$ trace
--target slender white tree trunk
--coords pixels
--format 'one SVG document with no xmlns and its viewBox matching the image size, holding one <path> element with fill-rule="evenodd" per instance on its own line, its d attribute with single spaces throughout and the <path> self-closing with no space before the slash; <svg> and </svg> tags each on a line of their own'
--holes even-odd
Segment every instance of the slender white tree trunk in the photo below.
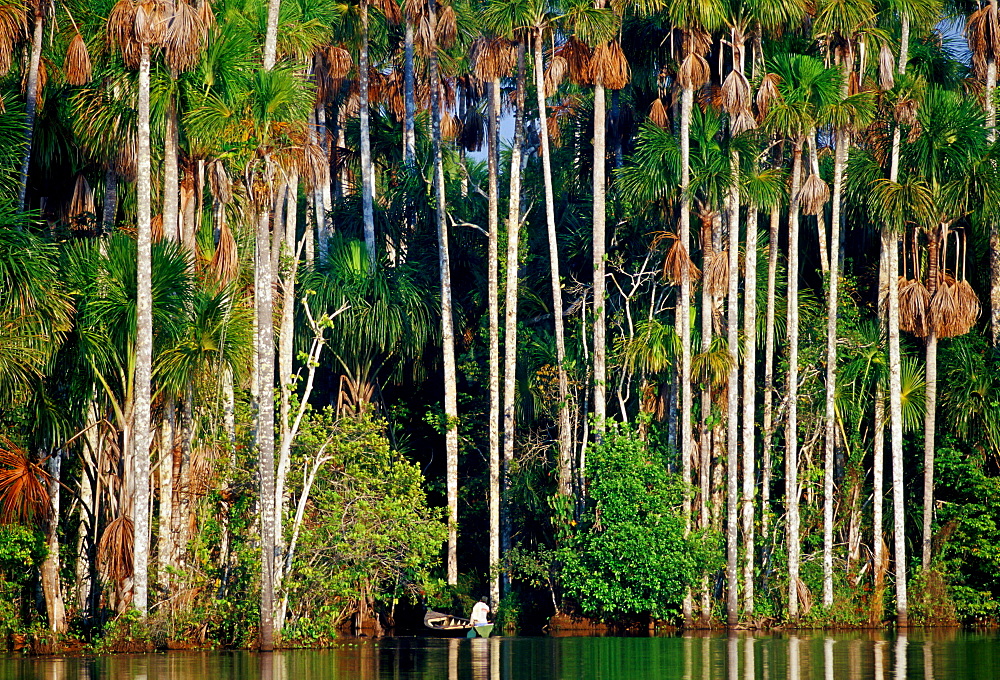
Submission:
<svg viewBox="0 0 1000 680">
<path fill-rule="evenodd" d="M 674 323 L 678 326 L 681 342 L 681 362 L 678 380 L 680 392 L 680 443 L 682 474 L 684 487 L 683 508 L 685 523 L 685 535 L 689 535 L 692 528 L 692 474 L 693 432 L 692 422 L 693 400 L 691 377 L 692 365 L 691 330 L 691 281 L 689 268 L 683 266 L 680 279 L 680 287 Z M 690 242 L 690 197 L 688 189 L 690 184 L 690 127 L 693 108 L 693 89 L 683 88 L 681 100 L 680 133 L 681 167 L 681 200 L 678 231 L 679 245 L 687 252 Z M 689 589 L 682 604 L 685 625 L 690 626 L 693 619 L 692 595 Z"/>
<path fill-rule="evenodd" d="M 373 206 L 375 186 L 371 155 L 371 149 L 369 123 L 369 94 L 368 51 L 369 30 L 368 1 L 362 0 L 360 4 L 362 33 L 359 60 L 360 119 L 360 139 L 362 200 L 365 242 L 370 265 L 374 265 L 376 260 L 376 251 Z"/>
<path fill-rule="evenodd" d="M 835 156 L 830 240 L 831 246 L 829 250 L 830 257 L 827 305 L 827 323 L 825 415 L 824 480 L 823 533 L 823 606 L 830 607 L 833 603 L 833 550 L 834 462 L 836 438 L 836 411 L 835 407 L 836 385 L 838 298 L 840 269 L 838 244 L 840 239 L 840 221 L 844 168 L 847 158 L 848 136 L 844 133 L 837 133 L 835 141 Z"/>
<path fill-rule="evenodd" d="M 727 548 L 727 622 L 730 627 L 737 626 L 739 615 L 738 549 L 739 487 L 739 284 L 740 197 L 739 192 L 739 154 L 732 152 L 730 161 L 734 185 L 730 190 L 729 200 L 728 239 L 728 255 L 727 340 L 732 363 L 728 378 L 727 399 L 727 505 L 726 525 Z M 751 256 L 748 248 L 747 257 Z"/>
<path fill-rule="evenodd" d="M 544 81 L 543 42 L 542 30 L 537 30 L 534 39 L 534 67 L 543 176 L 552 296 L 552 303 L 558 375 L 559 405 L 558 421 L 559 443 L 559 465 L 558 486 L 560 494 L 571 495 L 572 473 L 572 446 L 567 372 L 565 365 L 566 356 L 561 276 L 555 218 L 554 195 L 551 166 L 550 145 L 548 134 Z"/>
<path fill-rule="evenodd" d="M 786 430 L 786 497 L 789 588 L 788 595 L 788 618 L 793 621 L 799 617 L 798 587 L 800 550 L 799 517 L 798 447 L 797 434 L 798 362 L 798 296 L 799 200 L 798 195 L 801 184 L 802 166 L 802 140 L 795 143 L 789 212 L 788 268 L 787 299 L 787 327 L 789 351 L 789 363 L 787 389 L 788 395 L 788 410 Z"/>
<path fill-rule="evenodd" d="M 776 279 L 779 249 L 780 209 L 776 204 L 771 209 L 770 215 L 765 323 L 764 374 L 764 388 L 762 436 L 761 536 L 763 541 L 768 536 L 770 522 L 770 499 L 772 476 L 772 464 L 771 449 L 774 430 L 774 378 L 776 299 Z"/>
<path fill-rule="evenodd" d="M 1000 344 L 1000 225 L 995 219 L 990 222 L 989 242 L 990 246 L 990 263 L 991 285 L 990 293 L 991 311 L 990 317 L 991 323 L 991 337 L 994 345 Z M 987 140 L 992 143 L 996 140 L 996 105 L 994 100 L 997 82 L 997 62 L 993 59 L 988 59 L 987 66 L 986 85 L 985 89 Z M 996 0 L 991 0 L 990 4 L 995 5 Z"/>
<path fill-rule="evenodd" d="M 268 6 L 267 21 L 263 51 L 263 68 L 267 71 L 271 70 L 274 66 L 276 61 L 277 43 L 277 38 L 280 10 L 280 4 L 281 0 L 268 0 Z"/>
<path fill-rule="evenodd" d="M 442 338 L 443 354 L 446 430 L 446 478 L 448 513 L 447 561 L 446 568 L 448 585 L 456 585 L 458 577 L 457 548 L 458 504 L 458 444 L 457 371 L 455 362 L 451 280 L 449 246 L 449 234 L 446 211 L 446 198 L 441 136 L 441 114 L 440 89 L 437 44 L 433 41 L 429 56 L 429 78 L 431 89 L 431 115 L 434 161 L 434 176 L 441 290 Z M 437 19 L 436 0 L 428 0 L 432 36 L 436 34 Z"/>
<path fill-rule="evenodd" d="M 413 18 L 408 12 L 405 18 L 404 53 L 404 162 L 413 165 L 415 161 L 415 117 L 416 113 L 415 98 L 414 42 L 414 23 Z"/>
<path fill-rule="evenodd" d="M 149 514 L 149 456 L 151 437 L 151 385 L 153 341 L 151 235 L 151 163 L 150 140 L 150 48 L 144 42 L 141 47 L 138 86 L 137 183 L 137 274 L 136 343 L 133 440 L 134 500 L 133 506 L 134 548 L 133 566 L 134 576 L 133 606 L 143 615 L 147 613 L 148 600 Z"/>
<path fill-rule="evenodd" d="M 606 417 L 606 305 L 605 278 L 606 220 L 606 180 L 605 176 L 606 150 L 606 113 L 605 88 L 599 80 L 594 86 L 593 176 L 593 304 L 594 308 L 593 331 L 593 348 L 594 411 L 598 433 L 604 428 L 603 422 Z"/>
<path fill-rule="evenodd" d="M 745 546 L 744 567 L 744 590 L 743 609 L 748 616 L 754 613 L 754 583 L 755 547 L 754 524 L 756 412 L 756 337 L 757 311 L 756 307 L 758 228 L 758 214 L 756 205 L 752 203 L 747 206 L 747 216 L 744 285 L 744 318 L 743 322 L 745 347 L 743 371 L 743 428 L 742 435 L 743 457 L 743 485 L 742 528 Z"/>
<path fill-rule="evenodd" d="M 26 204 L 26 198 L 27 182 L 31 163 L 34 126 L 37 111 L 39 70 L 43 39 L 44 4 L 39 3 L 33 18 L 32 45 L 29 60 L 29 68 L 26 89 L 25 140 L 20 176 L 19 195 L 19 210 L 24 211 Z"/>
<path fill-rule="evenodd" d="M 58 530 L 60 515 L 60 493 L 62 450 L 56 450 L 48 458 L 48 468 L 49 478 L 47 482 L 49 503 L 49 515 L 46 521 L 46 545 L 48 553 L 40 568 L 40 573 L 48 620 L 49 629 L 58 633 L 67 632 L 67 623 L 60 575 L 61 563 Z"/>
<path fill-rule="evenodd" d="M 174 520 L 173 497 L 174 492 L 173 475 L 174 428 L 175 422 L 175 404 L 173 398 L 168 398 L 164 401 L 159 450 L 159 517 L 157 547 L 159 585 L 165 593 L 170 593 L 170 569 L 174 564 Z"/>
<path fill-rule="evenodd" d="M 163 192 L 162 201 L 162 222 L 164 238 L 173 241 L 180 241 L 179 204 L 179 198 L 180 194 L 178 156 L 179 136 L 177 114 L 175 101 L 172 95 L 168 103 L 165 119 Z"/>
<path fill-rule="evenodd" d="M 497 155 L 500 109 L 500 79 L 495 79 L 489 84 L 488 101 L 488 278 L 489 355 L 489 557 L 491 574 L 490 583 L 490 602 L 495 609 L 500 597 L 500 584 L 499 571 L 501 552 L 500 506 L 501 502 L 500 465 L 500 366 L 499 343 L 499 256 L 498 247 L 499 225 L 499 185 Z"/>
<path fill-rule="evenodd" d="M 517 87 L 515 97 L 515 108 L 514 137 L 511 148 L 510 184 L 507 223 L 506 282 L 505 295 L 503 433 L 503 468 L 508 471 L 512 468 L 516 430 L 515 408 L 517 355 L 517 325 L 519 266 L 519 241 L 521 221 L 520 201 L 521 197 L 521 161 L 523 138 L 525 91 L 525 46 L 519 42 L 517 50 Z M 502 542 L 504 552 L 510 549 L 511 534 L 510 519 L 508 514 L 504 522 Z"/>
<path fill-rule="evenodd" d="M 931 559 L 932 537 L 932 525 L 934 506 L 935 425 L 937 396 L 937 334 L 932 331 L 926 339 L 924 443 L 924 457 L 923 520 L 921 563 L 924 570 L 929 568 Z"/>
</svg>

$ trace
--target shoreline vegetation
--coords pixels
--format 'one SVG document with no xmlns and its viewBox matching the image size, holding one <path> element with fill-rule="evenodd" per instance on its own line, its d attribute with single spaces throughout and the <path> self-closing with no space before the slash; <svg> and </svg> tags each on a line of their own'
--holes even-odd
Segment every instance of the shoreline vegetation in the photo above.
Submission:
<svg viewBox="0 0 1000 680">
<path fill-rule="evenodd" d="M 0 651 L 142 652 L 156 649 L 321 647 L 355 631 L 373 637 L 418 629 L 425 608 L 464 615 L 485 595 L 501 631 L 786 629 L 997 625 L 1000 620 L 1000 146 L 997 131 L 998 2 L 784 0 L 0 0 Z"/>
</svg>

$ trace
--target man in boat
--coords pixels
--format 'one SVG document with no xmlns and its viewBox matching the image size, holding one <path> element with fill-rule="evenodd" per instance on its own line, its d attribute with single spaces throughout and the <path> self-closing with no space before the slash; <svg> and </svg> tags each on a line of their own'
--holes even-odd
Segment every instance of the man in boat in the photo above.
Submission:
<svg viewBox="0 0 1000 680">
<path fill-rule="evenodd" d="M 487 618 L 490 613 L 490 608 L 487 603 L 488 601 L 488 596 L 483 596 L 480 601 L 473 606 L 470 618 L 472 626 L 478 626 L 487 624 L 488 622 Z"/>
</svg>

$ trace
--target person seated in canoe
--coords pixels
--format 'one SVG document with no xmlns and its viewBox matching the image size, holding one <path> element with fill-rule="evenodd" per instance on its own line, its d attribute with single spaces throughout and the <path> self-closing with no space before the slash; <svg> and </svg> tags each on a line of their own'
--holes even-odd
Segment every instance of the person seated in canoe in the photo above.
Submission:
<svg viewBox="0 0 1000 680">
<path fill-rule="evenodd" d="M 470 617 L 471 625 L 477 626 L 489 624 L 487 618 L 490 613 L 490 609 L 487 596 L 483 596 L 480 601 L 473 606 Z"/>
</svg>

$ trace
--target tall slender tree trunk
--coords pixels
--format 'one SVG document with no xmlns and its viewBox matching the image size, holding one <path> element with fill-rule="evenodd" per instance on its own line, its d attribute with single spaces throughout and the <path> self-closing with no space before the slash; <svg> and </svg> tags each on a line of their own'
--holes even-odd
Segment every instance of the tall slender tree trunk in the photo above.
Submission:
<svg viewBox="0 0 1000 680">
<path fill-rule="evenodd" d="M 990 223 L 989 239 L 990 249 L 990 266 L 991 338 L 994 345 L 1000 344 L 1000 223 L 994 218 Z M 985 90 L 987 139 L 992 144 L 996 139 L 996 105 L 994 100 L 997 81 L 997 62 L 990 57 L 987 62 L 986 86 Z M 995 16 L 996 11 L 996 0 L 991 0 L 990 4 Z"/>
<path fill-rule="evenodd" d="M 700 460 L 699 476 L 700 484 L 700 528 L 705 531 L 711 527 L 710 501 L 712 492 L 712 449 L 713 429 L 711 415 L 713 401 L 711 388 L 708 382 L 704 382 L 700 394 L 699 446 Z M 703 356 L 710 351 L 713 332 L 714 310 L 713 300 L 704 277 L 701 286 L 700 335 L 700 349 Z M 713 225 L 715 216 L 700 213 L 701 237 L 703 253 L 703 270 L 707 270 L 710 262 L 715 256 Z M 701 596 L 701 623 L 708 626 L 711 616 L 711 594 L 708 574 L 704 573 L 702 581 Z"/>
<path fill-rule="evenodd" d="M 175 404 L 172 396 L 164 399 L 159 448 L 159 515 L 157 549 L 159 585 L 165 593 L 170 594 L 170 567 L 174 567 L 174 519 L 173 498 L 174 492 L 173 473 L 175 410 Z"/>
<path fill-rule="evenodd" d="M 681 344 L 681 362 L 678 380 L 680 392 L 680 443 L 682 474 L 684 488 L 683 507 L 685 526 L 685 535 L 689 535 L 692 528 L 692 483 L 693 424 L 692 420 L 693 400 L 691 376 L 692 368 L 691 325 L 691 279 L 689 267 L 682 267 L 675 322 L 679 329 Z M 680 192 L 681 196 L 677 247 L 683 248 L 686 255 L 690 245 L 690 129 L 693 107 L 693 88 L 687 87 L 682 90 L 680 124 L 681 174 Z M 692 593 L 688 589 L 683 602 L 682 609 L 686 627 L 693 623 Z"/>
<path fill-rule="evenodd" d="M 258 213 L 256 240 L 255 284 L 257 367 L 257 404 L 256 433 L 260 487 L 261 539 L 261 600 L 260 651 L 272 651 L 274 642 L 275 548 L 277 544 L 275 509 L 274 426 L 274 353 L 273 330 L 273 294 L 269 230 L 270 210 L 265 207 Z"/>
<path fill-rule="evenodd" d="M 754 583 L 755 547 L 754 524 L 755 473 L 756 399 L 757 299 L 756 295 L 757 279 L 758 214 L 756 205 L 751 202 L 747 208 L 744 287 L 744 318 L 743 322 L 745 346 L 743 372 L 743 421 L 742 442 L 743 452 L 742 527 L 745 547 L 744 566 L 744 591 L 743 608 L 745 613 L 752 616 L 754 612 Z"/>
<path fill-rule="evenodd" d="M 739 282 L 740 197 L 739 192 L 739 154 L 732 151 L 730 161 L 734 184 L 729 193 L 728 250 L 727 342 L 732 364 L 729 372 L 727 394 L 727 510 L 726 520 L 727 552 L 727 622 L 730 627 L 737 626 L 739 617 L 738 545 L 739 491 Z M 748 248 L 747 257 L 751 257 Z"/>
<path fill-rule="evenodd" d="M 27 184 L 31 161 L 34 126 L 37 112 L 39 73 L 43 34 L 44 9 L 46 5 L 38 3 L 34 11 L 32 38 L 32 43 L 29 60 L 29 67 L 26 91 L 25 136 L 25 143 L 20 174 L 19 195 L 19 210 L 24 212 L 26 205 L 26 198 Z"/>
<path fill-rule="evenodd" d="M 134 576 L 133 606 L 143 615 L 147 613 L 148 597 L 149 515 L 149 456 L 151 436 L 151 389 L 153 329 L 151 279 L 152 275 L 151 248 L 151 162 L 150 139 L 150 47 L 144 42 L 141 46 L 138 89 L 137 180 L 137 276 L 136 343 L 133 440 L 134 500 L 133 504 L 134 548 L 133 566 Z"/>
<path fill-rule="evenodd" d="M 175 99 L 171 93 L 168 101 L 165 119 L 163 192 L 162 201 L 162 222 L 164 238 L 173 241 L 180 241 L 179 205 L 180 189 L 178 159 L 179 137 L 176 103 Z"/>
<path fill-rule="evenodd" d="M 118 203 L 118 177 L 116 172 L 109 167 L 105 172 L 105 184 L 101 222 L 101 234 L 108 234 L 114 227 Z"/>
<path fill-rule="evenodd" d="M 840 239 L 840 220 L 844 169 L 849 141 L 847 134 L 840 132 L 835 135 L 835 154 L 830 241 L 830 256 L 827 304 L 826 385 L 825 398 L 824 494 L 823 519 L 823 606 L 830 607 L 833 603 L 833 548 L 834 462 L 836 438 L 836 411 L 835 407 L 836 385 L 838 297 L 840 268 L 838 243 Z"/>
<path fill-rule="evenodd" d="M 369 90 L 368 55 L 369 31 L 368 0 L 362 0 L 360 5 L 361 11 L 362 38 L 359 59 L 360 121 L 360 139 L 362 200 L 365 243 L 370 264 L 374 266 L 376 259 L 376 251 L 373 208 L 374 192 L 374 174 L 372 165 L 369 120 Z"/>
<path fill-rule="evenodd" d="M 281 0 L 268 0 L 268 8 L 266 30 L 264 38 L 263 53 L 263 67 L 265 71 L 269 71 L 274 67 L 276 60 L 278 27 L 279 23 L 280 7 Z"/>
<path fill-rule="evenodd" d="M 446 568 L 448 585 L 456 585 L 458 577 L 457 551 L 458 497 L 458 447 L 457 372 L 455 362 L 451 280 L 445 185 L 442 150 L 441 123 L 440 81 L 436 40 L 432 42 L 429 57 L 429 78 L 431 90 L 431 113 L 436 205 L 436 218 L 438 238 L 441 287 L 442 337 L 443 353 L 446 430 L 446 477 L 448 512 L 447 564 Z M 431 34 L 436 36 L 437 18 L 436 0 L 428 0 L 431 29 Z"/>
<path fill-rule="evenodd" d="M 593 331 L 593 348 L 594 412 L 598 432 L 603 431 L 606 415 L 606 303 L 605 279 L 606 219 L 606 180 L 605 175 L 606 153 L 606 112 L 605 89 L 599 78 L 594 87 L 593 174 L 593 303 L 594 308 Z"/>
<path fill-rule="evenodd" d="M 499 185 L 497 155 L 500 109 L 499 79 L 495 79 L 489 84 L 488 101 L 488 257 L 489 370 L 489 550 L 490 574 L 496 573 L 490 580 L 490 602 L 495 609 L 500 596 L 499 570 L 501 551 L 500 506 L 501 502 L 500 465 L 500 366 L 499 343 L 499 256 L 498 247 L 499 225 Z"/>
<path fill-rule="evenodd" d="M 937 334 L 932 330 L 926 339 L 924 440 L 924 471 L 922 540 L 921 561 L 922 569 L 927 570 L 930 565 L 932 554 L 932 523 L 934 511 L 935 426 L 937 394 Z"/>
<path fill-rule="evenodd" d="M 778 205 L 773 205 L 770 212 L 765 322 L 764 375 L 764 391 L 762 432 L 761 535 L 765 539 L 769 531 L 770 519 L 770 499 L 772 476 L 772 461 L 771 450 L 774 431 L 774 380 L 775 330 L 777 299 L 776 281 L 779 249 L 780 209 Z"/>
<path fill-rule="evenodd" d="M 875 390 L 873 452 L 873 532 L 872 541 L 873 589 L 872 623 L 881 623 L 883 614 L 883 592 L 885 571 L 884 566 L 884 539 L 883 534 L 885 427 L 886 422 L 885 409 L 885 395 L 881 380 L 878 380 Z M 885 234 L 881 235 L 879 262 L 879 290 L 888 285 L 886 281 L 888 274 L 887 252 L 889 245 Z M 879 310 L 880 331 L 887 336 L 888 330 L 887 317 Z"/>
<path fill-rule="evenodd" d="M 515 410 L 517 353 L 517 325 L 519 266 L 519 241 L 521 222 L 520 200 L 521 196 L 521 160 L 523 141 L 525 90 L 525 43 L 517 43 L 517 81 L 515 97 L 514 126 L 514 137 L 512 141 L 507 233 L 505 308 L 504 353 L 503 447 L 503 468 L 510 471 L 512 465 L 516 430 Z M 510 550 L 511 531 L 509 515 L 505 515 L 502 551 Z"/>
<path fill-rule="evenodd" d="M 550 144 L 546 116 L 546 103 L 544 83 L 543 42 L 542 30 L 537 30 L 534 37 L 534 67 L 543 176 L 552 296 L 552 303 L 558 375 L 559 405 L 558 419 L 559 453 L 558 489 L 560 493 L 567 496 L 571 494 L 573 457 L 568 384 L 568 378 L 565 364 L 566 356 L 561 276 L 555 217 L 554 195 L 551 166 Z"/>
<path fill-rule="evenodd" d="M 414 23 L 413 18 L 408 12 L 405 18 L 404 51 L 404 131 L 403 139 L 404 143 L 403 161 L 412 166 L 416 162 L 415 151 L 415 117 L 416 113 L 415 98 L 414 34 Z"/>
<path fill-rule="evenodd" d="M 789 208 L 789 226 L 787 288 L 787 327 L 789 351 L 789 363 L 787 388 L 788 402 L 786 432 L 786 497 L 789 588 L 788 595 L 788 618 L 794 622 L 799 616 L 798 586 L 799 580 L 800 536 L 797 427 L 798 369 L 798 330 L 799 216 L 800 208 L 798 196 L 801 184 L 802 166 L 802 139 L 795 142 L 791 187 L 791 198 Z"/>
<path fill-rule="evenodd" d="M 46 545 L 48 553 L 40 568 L 40 573 L 50 631 L 61 633 L 67 632 L 67 623 L 60 576 L 61 563 L 58 530 L 60 515 L 60 498 L 62 451 L 57 449 L 49 456 L 47 465 L 49 476 L 47 481 L 49 504 L 49 515 L 46 521 Z"/>
</svg>

